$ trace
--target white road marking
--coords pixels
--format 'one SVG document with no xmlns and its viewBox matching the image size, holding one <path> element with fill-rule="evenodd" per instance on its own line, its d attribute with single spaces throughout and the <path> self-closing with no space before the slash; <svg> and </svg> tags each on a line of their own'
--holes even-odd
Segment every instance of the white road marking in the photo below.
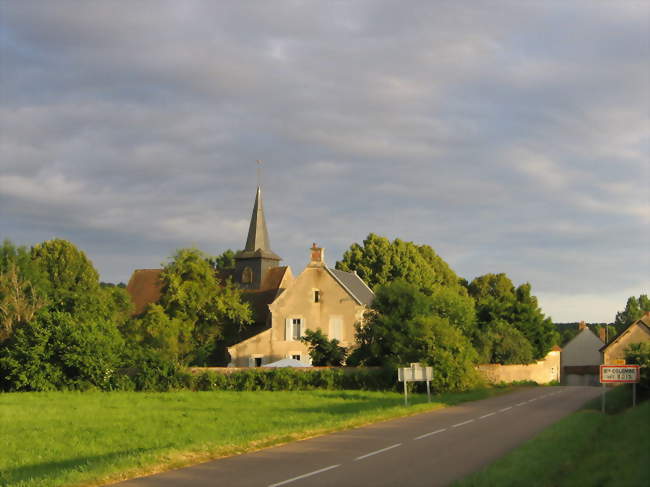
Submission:
<svg viewBox="0 0 650 487">
<path fill-rule="evenodd" d="M 435 431 L 424 434 L 413 439 L 415 440 L 419 440 L 427 437 L 433 435 L 443 432 L 447 430 L 447 428 L 443 428 Z"/>
<path fill-rule="evenodd" d="M 493 412 L 489 413 L 479 417 L 479 419 L 483 419 L 494 415 L 496 414 L 496 412 Z"/>
<path fill-rule="evenodd" d="M 521 406 L 527 403 L 526 402 L 525 400 L 524 402 L 522 402 L 515 405 L 517 406 Z"/>
<path fill-rule="evenodd" d="M 504 412 L 508 410 L 512 409 L 512 406 L 508 406 L 510 407 L 503 408 L 498 411 L 500 412 Z"/>
<path fill-rule="evenodd" d="M 277 487 L 283 485 L 305 478 L 327 471 L 336 468 L 342 464 L 337 464 L 335 465 L 329 466 L 318 470 L 301 475 L 281 482 L 269 485 L 268 487 Z"/>
<path fill-rule="evenodd" d="M 402 445 L 402 443 L 398 443 L 382 449 L 366 454 L 356 458 L 355 461 L 361 460 L 366 458 L 386 451 L 400 446 Z"/>
<path fill-rule="evenodd" d="M 472 419 L 456 424 L 452 425 L 452 428 L 459 427 L 466 424 L 470 423 L 474 421 L 474 419 Z"/>
<path fill-rule="evenodd" d="M 539 398 L 533 398 L 529 400 L 527 401 L 529 402 L 533 402 L 537 400 Z"/>
</svg>

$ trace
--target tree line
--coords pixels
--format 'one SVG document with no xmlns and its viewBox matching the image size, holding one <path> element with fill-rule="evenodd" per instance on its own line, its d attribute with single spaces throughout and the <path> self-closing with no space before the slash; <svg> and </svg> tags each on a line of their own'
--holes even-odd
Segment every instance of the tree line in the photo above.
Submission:
<svg viewBox="0 0 650 487">
<path fill-rule="evenodd" d="M 162 291 L 159 302 L 148 305 L 142 314 L 133 317 L 133 304 L 123 285 L 101 284 L 98 273 L 84 253 L 67 240 L 55 239 L 27 248 L 5 240 L 0 249 L 0 386 L 3 390 L 106 389 L 148 389 L 173 377 L 185 365 L 224 365 L 229 361 L 226 350 L 253 321 L 252 311 L 235 284 L 219 279 L 217 271 L 234 267 L 234 253 L 228 250 L 218 256 L 209 256 L 196 249 L 179 249 L 164 265 L 161 273 Z M 465 389 L 477 381 L 473 367 L 478 363 L 529 363 L 543 357 L 561 338 L 551 320 L 544 315 L 528 283 L 517 286 L 503 273 L 482 275 L 469 282 L 459 277 L 431 247 L 370 234 L 361 244 L 353 244 L 336 264 L 337 269 L 356 272 L 377 295 L 362 324 L 357 324 L 355 345 L 347 350 L 318 330 L 304 337 L 316 365 L 397 366 L 419 361 L 435 366 L 438 389 Z"/>
</svg>

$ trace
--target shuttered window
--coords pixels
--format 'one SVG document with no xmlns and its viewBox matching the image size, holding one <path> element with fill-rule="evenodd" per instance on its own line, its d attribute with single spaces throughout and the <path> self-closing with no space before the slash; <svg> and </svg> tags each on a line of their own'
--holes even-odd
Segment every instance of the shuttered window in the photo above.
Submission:
<svg viewBox="0 0 650 487">
<path fill-rule="evenodd" d="M 342 342 L 343 338 L 343 321 L 341 316 L 331 316 L 329 320 L 329 339 L 336 339 Z"/>
</svg>

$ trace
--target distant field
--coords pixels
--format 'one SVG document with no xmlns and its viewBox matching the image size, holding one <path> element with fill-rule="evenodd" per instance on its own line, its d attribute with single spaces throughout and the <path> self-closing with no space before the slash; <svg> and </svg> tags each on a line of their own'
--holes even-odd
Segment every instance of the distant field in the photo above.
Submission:
<svg viewBox="0 0 650 487">
<path fill-rule="evenodd" d="M 341 391 L 269 392 L 194 392 L 142 393 L 117 392 L 113 393 L 22 393 L 0 394 L 0 486 L 17 486 L 94 485 L 237 453 L 376 421 L 482 398 L 499 393 L 499 389 L 485 389 L 469 392 L 436 396 L 431 404 L 426 404 L 426 396 L 413 396 L 414 405 L 404 408 L 401 394 L 389 392 Z"/>
<path fill-rule="evenodd" d="M 617 387 L 608 394 L 608 411 L 619 414 L 600 414 L 600 399 L 592 401 L 583 409 L 566 417 L 514 451 L 483 470 L 456 483 L 453 487 L 570 487 L 587 486 L 610 487 L 638 487 L 650 485 L 650 401 L 646 401 L 633 409 L 629 409 L 631 392 L 628 387 Z"/>
</svg>

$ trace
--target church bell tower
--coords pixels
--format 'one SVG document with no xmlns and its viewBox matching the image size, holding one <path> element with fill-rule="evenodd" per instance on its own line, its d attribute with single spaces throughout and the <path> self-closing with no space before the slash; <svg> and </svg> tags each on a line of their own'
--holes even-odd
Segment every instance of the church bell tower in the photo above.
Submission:
<svg viewBox="0 0 650 487">
<path fill-rule="evenodd" d="M 271 250 L 264 213 L 260 186 L 258 185 L 247 238 L 244 250 L 238 252 L 235 256 L 235 269 L 234 280 L 242 289 L 259 290 L 269 269 L 277 267 L 281 258 Z"/>
</svg>

